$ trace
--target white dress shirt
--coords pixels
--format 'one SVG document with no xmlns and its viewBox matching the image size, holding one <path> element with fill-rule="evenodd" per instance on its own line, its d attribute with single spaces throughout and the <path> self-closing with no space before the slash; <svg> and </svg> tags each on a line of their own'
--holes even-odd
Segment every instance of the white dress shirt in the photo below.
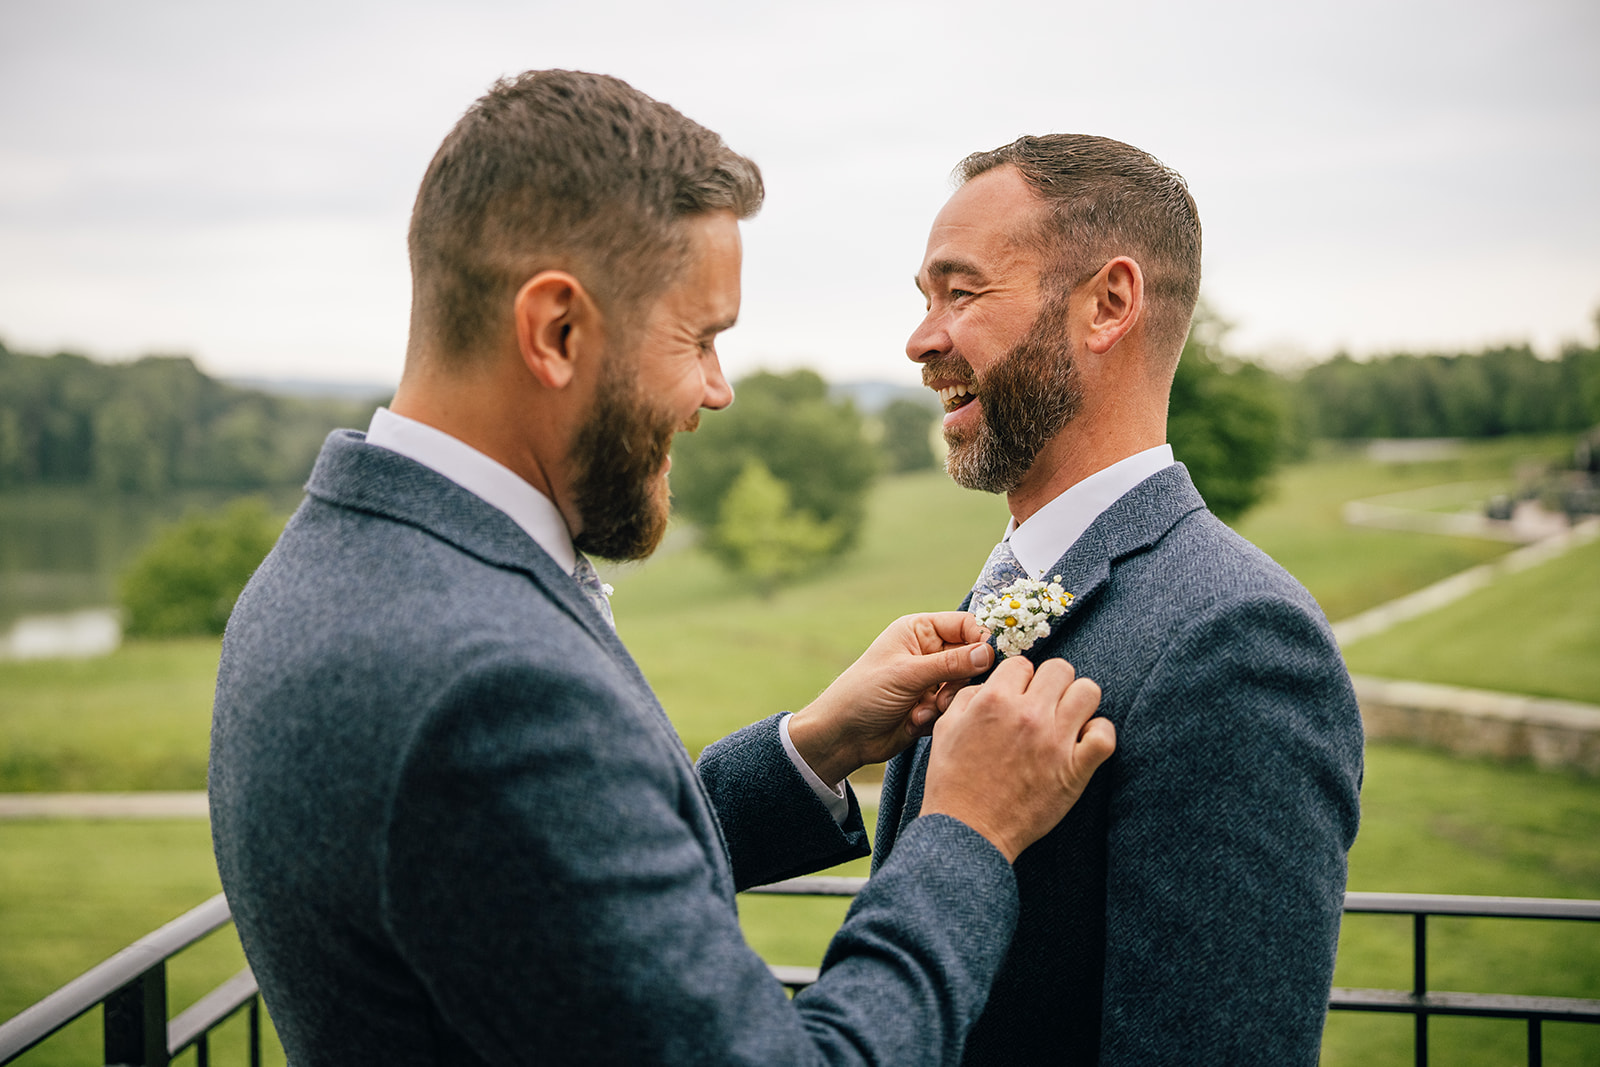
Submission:
<svg viewBox="0 0 1600 1067">
<path fill-rule="evenodd" d="M 509 516 L 570 576 L 576 564 L 577 554 L 566 522 L 553 501 L 504 465 L 447 433 L 380 407 L 375 411 L 366 435 L 367 443 L 393 451 L 432 469 Z M 849 803 L 842 783 L 831 787 L 818 777 L 795 748 L 789 734 L 789 714 L 780 720 L 780 735 L 784 750 L 804 779 L 841 826 L 849 814 Z"/>
<path fill-rule="evenodd" d="M 1098 517 L 1129 491 L 1152 475 L 1175 463 L 1171 445 L 1163 444 L 1130 456 L 1099 471 L 1062 492 L 1019 526 L 1013 519 L 1008 522 L 1004 540 L 1008 540 L 1018 562 L 1033 580 L 1043 580 L 1046 570 L 1055 564 Z"/>
</svg>

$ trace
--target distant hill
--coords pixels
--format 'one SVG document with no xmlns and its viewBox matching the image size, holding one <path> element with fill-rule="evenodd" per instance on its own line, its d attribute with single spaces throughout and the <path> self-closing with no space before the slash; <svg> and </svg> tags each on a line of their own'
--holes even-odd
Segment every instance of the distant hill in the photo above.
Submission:
<svg viewBox="0 0 1600 1067">
<path fill-rule="evenodd" d="M 876 381 L 829 383 L 829 397 L 834 400 L 850 399 L 860 413 L 875 415 L 897 399 L 908 399 L 926 406 L 931 410 L 939 410 L 937 396 L 932 391 L 923 387 Z"/>
<path fill-rule="evenodd" d="M 278 396 L 317 399 L 326 399 L 362 402 L 381 400 L 385 402 L 395 393 L 395 385 L 371 382 L 327 381 L 308 379 L 277 379 L 258 377 L 234 377 L 222 380 L 234 387 Z"/>
</svg>

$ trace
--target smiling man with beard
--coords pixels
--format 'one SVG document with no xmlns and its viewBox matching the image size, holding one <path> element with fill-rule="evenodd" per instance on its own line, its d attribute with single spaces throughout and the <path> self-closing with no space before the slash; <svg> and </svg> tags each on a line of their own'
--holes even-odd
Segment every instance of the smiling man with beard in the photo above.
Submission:
<svg viewBox="0 0 1600 1067">
<path fill-rule="evenodd" d="M 1104 137 L 1034 136 L 963 161 L 960 186 L 934 221 L 917 280 L 929 308 L 906 348 L 944 404 L 949 474 L 965 488 L 1006 494 L 1012 519 L 967 601 L 1023 580 L 1056 581 L 1074 598 L 1025 658 L 1040 666 L 1065 657 L 1103 686 L 1101 713 L 1117 725 L 1118 751 L 1065 820 L 1017 861 L 1022 917 L 1006 961 L 966 1048 L 965 1063 L 1002 1065 L 1315 1064 L 1330 988 L 1349 850 L 1357 828 L 1363 735 L 1352 688 L 1325 618 L 1304 588 L 1211 515 L 1165 441 L 1168 396 L 1200 287 L 1200 223 L 1184 180 L 1144 152 Z M 926 802 L 930 771 L 948 743 L 936 735 L 904 751 L 887 769 L 873 864 L 885 871 Z"/>
<path fill-rule="evenodd" d="M 694 765 L 612 626 L 607 593 L 585 553 L 626 560 L 648 556 L 666 529 L 671 438 L 733 400 L 714 345 L 739 314 L 740 225 L 762 202 L 759 171 L 709 131 L 611 77 L 547 70 L 500 83 L 464 115 L 434 157 L 416 200 L 410 234 L 414 297 L 405 371 L 391 409 L 327 439 L 296 515 L 239 600 L 224 641 L 214 712 L 209 786 L 216 859 L 241 940 L 290 1061 L 298 1065 L 955 1063 L 1011 935 L 1017 908 L 1011 861 L 1059 820 L 1115 744 L 1111 725 L 1091 718 L 1099 693 L 1064 664 L 1001 666 L 982 689 L 940 694 L 993 663 L 974 617 L 955 612 L 901 618 L 813 702 L 792 716 L 773 715 L 709 747 Z M 896 856 L 858 897 L 813 986 L 791 999 L 741 936 L 734 892 L 866 854 L 866 834 L 846 774 L 896 753 L 932 727 L 947 744 L 928 770 L 923 817 L 900 833 Z M 719 670 L 717 649 L 706 648 L 703 670 Z"/>
</svg>

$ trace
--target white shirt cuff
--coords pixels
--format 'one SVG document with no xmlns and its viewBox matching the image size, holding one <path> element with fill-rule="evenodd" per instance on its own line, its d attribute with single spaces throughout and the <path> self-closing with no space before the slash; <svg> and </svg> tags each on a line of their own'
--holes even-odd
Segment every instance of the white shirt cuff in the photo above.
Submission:
<svg viewBox="0 0 1600 1067">
<path fill-rule="evenodd" d="M 819 799 L 828 809 L 837 825 L 843 826 L 849 815 L 849 802 L 843 782 L 831 787 L 822 781 L 799 753 L 792 741 L 789 730 L 790 713 L 783 716 L 780 721 L 780 738 L 787 756 Z"/>
</svg>

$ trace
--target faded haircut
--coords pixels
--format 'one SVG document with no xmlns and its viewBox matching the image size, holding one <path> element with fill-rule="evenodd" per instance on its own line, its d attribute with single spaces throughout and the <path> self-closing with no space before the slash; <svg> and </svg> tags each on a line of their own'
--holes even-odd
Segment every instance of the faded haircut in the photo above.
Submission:
<svg viewBox="0 0 1600 1067">
<path fill-rule="evenodd" d="M 570 270 L 601 307 L 611 339 L 626 344 L 653 303 L 683 267 L 690 248 L 684 219 L 723 209 L 743 220 L 758 212 L 765 193 L 757 164 L 729 149 L 718 135 L 614 77 L 574 71 L 532 71 L 499 81 L 458 120 L 430 163 L 415 201 L 408 237 L 413 284 L 409 361 L 423 345 L 453 366 L 502 336 L 510 326 L 512 301 L 521 285 L 542 269 Z"/>
<path fill-rule="evenodd" d="M 1201 267 L 1201 229 L 1196 206 L 1182 175 L 1142 150 L 1108 138 L 1075 134 L 1024 136 L 1006 146 L 968 156 L 955 169 L 961 183 L 1000 166 L 1013 165 L 1048 207 L 1041 232 L 1031 236 L 1041 247 L 1049 264 L 1043 283 L 1049 294 L 1060 299 L 1115 257 L 1125 254 L 1140 264 L 1144 277 L 1148 332 L 1153 351 L 1176 365 L 1198 297 Z"/>
</svg>

